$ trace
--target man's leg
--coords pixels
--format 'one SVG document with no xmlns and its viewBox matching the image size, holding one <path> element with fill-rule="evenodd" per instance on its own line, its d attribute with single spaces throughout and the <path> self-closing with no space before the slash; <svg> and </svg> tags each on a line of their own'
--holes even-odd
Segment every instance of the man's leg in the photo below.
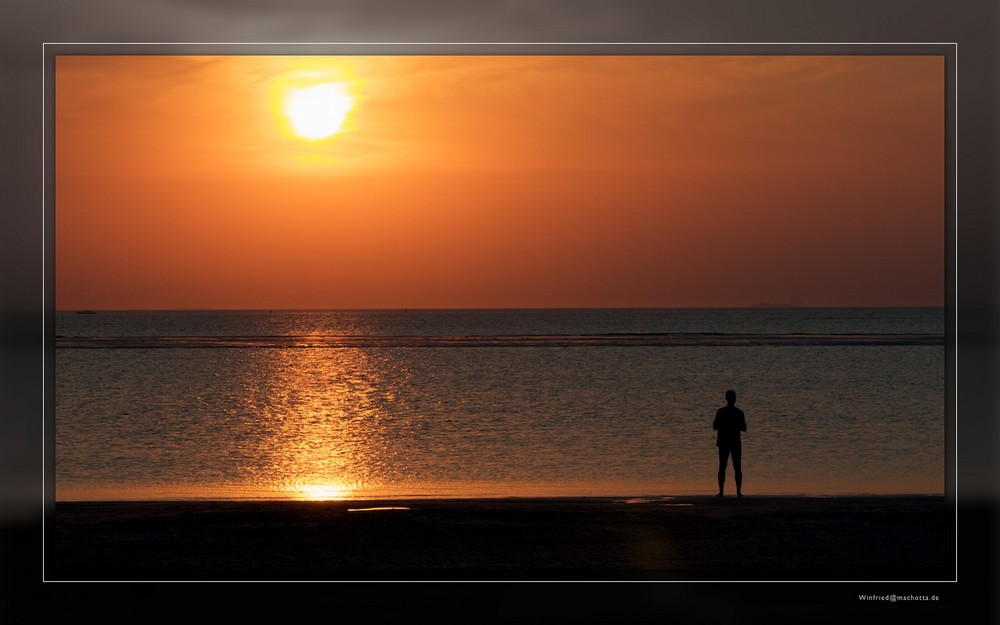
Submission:
<svg viewBox="0 0 1000 625">
<path fill-rule="evenodd" d="M 725 476 L 729 453 L 729 449 L 725 446 L 719 446 L 719 460 L 718 483 L 719 489 L 718 496 L 723 496 L 724 488 Z"/>
<path fill-rule="evenodd" d="M 731 451 L 733 462 L 735 479 L 738 497 L 742 497 L 742 481 L 741 458 L 741 445 L 735 445 Z"/>
</svg>

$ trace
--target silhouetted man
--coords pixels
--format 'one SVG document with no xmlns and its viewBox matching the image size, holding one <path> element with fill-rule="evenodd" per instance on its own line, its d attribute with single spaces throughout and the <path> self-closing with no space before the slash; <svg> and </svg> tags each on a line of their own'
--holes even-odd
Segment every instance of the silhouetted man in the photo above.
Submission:
<svg viewBox="0 0 1000 625">
<path fill-rule="evenodd" d="M 717 430 L 717 446 L 719 450 L 719 469 L 718 473 L 719 497 L 723 497 L 726 470 L 729 457 L 732 457 L 737 493 L 737 497 L 742 497 L 741 444 L 741 431 L 746 431 L 747 427 L 743 411 L 735 406 L 736 394 L 734 390 L 728 390 L 725 394 L 727 405 L 717 410 L 712 429 Z"/>
</svg>

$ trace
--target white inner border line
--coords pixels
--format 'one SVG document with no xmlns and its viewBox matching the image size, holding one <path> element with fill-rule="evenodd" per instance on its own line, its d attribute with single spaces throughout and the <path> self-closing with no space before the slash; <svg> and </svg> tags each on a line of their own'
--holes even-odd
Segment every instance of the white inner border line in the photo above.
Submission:
<svg viewBox="0 0 1000 625">
<path fill-rule="evenodd" d="M 406 47 L 448 47 L 457 46 L 480 47 L 569 47 L 584 46 L 590 48 L 615 47 L 689 48 L 710 47 L 843 47 L 860 46 L 865 48 L 910 46 L 917 47 L 950 46 L 952 50 L 951 81 L 945 73 L 945 91 L 950 85 L 954 87 L 952 145 L 955 154 L 951 165 L 954 188 L 954 287 L 953 291 L 954 421 L 954 471 L 953 498 L 955 521 L 955 557 L 954 580 L 924 580 L 928 582 L 958 581 L 958 42 L 644 42 L 337 42 L 44 42 L 42 46 L 42 312 L 42 483 L 42 582 L 55 580 L 45 580 L 45 532 L 46 510 L 49 504 L 46 483 L 46 428 L 47 422 L 45 406 L 46 389 L 45 380 L 47 304 L 46 223 L 46 178 L 48 174 L 46 145 L 47 97 L 45 85 L 48 78 L 47 63 L 49 56 L 46 46 L 72 46 L 175 47 L 179 46 L 258 47 L 276 46 L 289 47 L 322 46 L 333 50 L 338 48 L 399 46 Z M 741 583 L 874 583 L 886 580 L 740 580 Z M 722 580 L 635 580 L 631 582 L 666 583 L 729 583 Z M 408 581 L 444 582 L 461 580 L 397 580 Z M 481 580 L 463 580 L 469 583 L 497 583 Z M 592 580 L 591 583 L 615 583 L 610 580 Z M 740 52 L 743 56 L 761 56 L 748 52 Z M 309 56 L 322 56 L 320 52 L 310 51 Z M 54 118 L 56 103 L 52 101 L 52 113 Z M 835 55 L 823 50 L 819 55 Z M 924 583 L 916 579 L 906 583 Z M 51 492 L 55 500 L 55 483 Z M 567 580 L 582 584 L 587 581 Z M 809 56 L 800 52 L 796 56 Z M 52 53 L 53 63 L 57 53 Z"/>
</svg>

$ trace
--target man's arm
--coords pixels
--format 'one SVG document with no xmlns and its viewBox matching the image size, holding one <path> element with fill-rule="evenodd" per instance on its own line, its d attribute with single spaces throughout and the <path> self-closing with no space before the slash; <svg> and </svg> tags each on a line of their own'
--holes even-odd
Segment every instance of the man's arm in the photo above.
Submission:
<svg viewBox="0 0 1000 625">
<path fill-rule="evenodd" d="M 745 415 L 741 409 L 740 414 L 740 425 L 741 429 L 743 432 L 747 431 L 747 426 L 745 418 Z"/>
</svg>

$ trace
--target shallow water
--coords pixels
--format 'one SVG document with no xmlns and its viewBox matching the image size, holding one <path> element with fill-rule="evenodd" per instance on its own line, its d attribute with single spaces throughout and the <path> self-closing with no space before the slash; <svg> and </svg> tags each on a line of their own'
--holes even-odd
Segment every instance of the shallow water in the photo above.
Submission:
<svg viewBox="0 0 1000 625">
<path fill-rule="evenodd" d="M 744 491 L 757 494 L 944 493 L 946 419 L 944 322 L 942 310 L 938 310 L 471 311 L 58 313 L 56 323 L 55 479 L 58 499 L 305 499 L 378 497 L 623 496 L 710 494 L 716 490 L 717 456 L 711 422 L 727 388 L 736 388 L 749 425 L 744 438 Z"/>
</svg>

